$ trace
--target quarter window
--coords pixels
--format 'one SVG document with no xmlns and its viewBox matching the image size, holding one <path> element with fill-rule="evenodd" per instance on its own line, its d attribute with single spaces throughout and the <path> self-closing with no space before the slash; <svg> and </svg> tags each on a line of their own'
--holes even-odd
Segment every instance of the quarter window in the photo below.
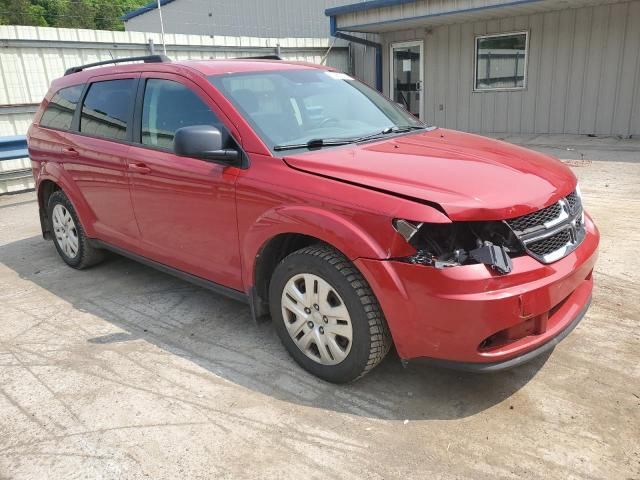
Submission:
<svg viewBox="0 0 640 480">
<path fill-rule="evenodd" d="M 40 123 L 42 127 L 64 130 L 70 130 L 75 110 L 83 89 L 84 85 L 77 85 L 75 86 L 61 89 L 55 94 L 49 102 L 41 118 Z"/>
<path fill-rule="evenodd" d="M 80 131 L 87 134 L 110 139 L 123 140 L 127 139 L 127 130 L 129 114 L 133 99 L 135 80 L 131 79 L 120 79 L 93 83 L 90 87 L 83 103 L 80 126 Z"/>
<path fill-rule="evenodd" d="M 149 79 L 146 83 L 143 106 L 142 123 L 142 144 L 154 147 L 172 149 L 175 131 L 183 127 L 199 125 L 209 125 L 217 127 L 225 136 L 225 130 L 218 118 L 196 93 L 180 83 L 168 80 L 158 79 Z"/>
<path fill-rule="evenodd" d="M 481 91 L 507 89 L 525 89 L 526 83 L 528 36 L 527 32 L 520 33 L 480 36 L 476 38 L 475 85 L 475 90 Z"/>
</svg>

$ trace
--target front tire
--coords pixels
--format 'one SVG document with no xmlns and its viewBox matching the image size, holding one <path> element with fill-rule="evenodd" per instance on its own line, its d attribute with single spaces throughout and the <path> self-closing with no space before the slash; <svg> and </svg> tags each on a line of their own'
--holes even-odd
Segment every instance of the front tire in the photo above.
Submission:
<svg viewBox="0 0 640 480">
<path fill-rule="evenodd" d="M 360 378 L 381 362 L 391 347 L 391 338 L 384 316 L 377 300 L 363 276 L 344 255 L 327 245 L 317 244 L 297 251 L 286 257 L 275 269 L 270 285 L 270 303 L 271 315 L 277 332 L 286 349 L 298 364 L 311 373 L 327 381 L 335 383 L 347 383 Z"/>
<path fill-rule="evenodd" d="M 91 245 L 80 222 L 75 209 L 63 191 L 57 190 L 50 196 L 47 207 L 48 216 L 55 246 L 62 259 L 70 266 L 77 269 L 85 269 L 98 263 L 104 259 L 104 251 Z"/>
</svg>

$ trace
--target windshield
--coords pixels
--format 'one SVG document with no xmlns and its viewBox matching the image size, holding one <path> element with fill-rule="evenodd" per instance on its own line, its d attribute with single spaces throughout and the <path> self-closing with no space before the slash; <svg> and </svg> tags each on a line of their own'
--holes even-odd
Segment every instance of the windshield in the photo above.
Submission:
<svg viewBox="0 0 640 480">
<path fill-rule="evenodd" d="M 303 69 L 241 73 L 210 76 L 211 83 L 223 93 L 249 121 L 269 148 L 302 145 L 328 139 L 335 142 L 344 139 L 356 139 L 380 133 L 388 134 L 399 128 L 423 127 L 422 122 L 371 88 L 343 73 L 320 70 Z"/>
</svg>

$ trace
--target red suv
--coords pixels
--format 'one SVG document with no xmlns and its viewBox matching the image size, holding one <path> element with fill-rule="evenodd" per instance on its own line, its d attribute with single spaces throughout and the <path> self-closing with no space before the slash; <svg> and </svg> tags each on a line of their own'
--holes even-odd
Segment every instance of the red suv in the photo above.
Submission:
<svg viewBox="0 0 640 480">
<path fill-rule="evenodd" d="M 378 364 L 394 344 L 402 361 L 425 360 L 441 365 L 484 372 L 516 366 L 552 348 L 579 323 L 590 303 L 599 234 L 590 217 L 583 212 L 577 180 L 568 167 L 553 158 L 491 139 L 425 125 L 379 93 L 347 75 L 318 66 L 267 59 L 173 62 L 161 56 L 127 59 L 130 64 L 88 69 L 96 64 L 73 68 L 53 83 L 28 133 L 44 238 L 52 238 L 62 259 L 73 268 L 85 268 L 102 260 L 104 250 L 114 251 L 248 303 L 257 322 L 270 317 L 286 349 L 303 368 L 326 380 L 339 383 L 358 379 Z"/>
</svg>

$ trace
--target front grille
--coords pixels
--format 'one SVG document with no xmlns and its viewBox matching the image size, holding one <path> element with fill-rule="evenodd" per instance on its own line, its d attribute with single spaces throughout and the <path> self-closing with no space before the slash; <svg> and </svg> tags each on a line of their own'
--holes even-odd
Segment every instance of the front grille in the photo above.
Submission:
<svg viewBox="0 0 640 480">
<path fill-rule="evenodd" d="M 585 235 L 585 228 L 582 220 L 583 212 L 579 194 L 575 191 L 554 204 L 532 213 L 504 221 L 513 231 L 529 254 L 543 263 L 550 263 L 566 256 L 581 243 Z"/>
<path fill-rule="evenodd" d="M 570 213 L 576 213 L 581 206 L 580 198 L 575 190 L 574 192 L 570 193 L 565 199 L 569 208 Z"/>
<path fill-rule="evenodd" d="M 571 240 L 571 235 L 569 230 L 562 230 L 556 234 L 528 244 L 527 248 L 532 252 L 539 256 L 545 256 L 557 251 L 567 245 Z"/>
<path fill-rule="evenodd" d="M 557 202 L 547 207 L 535 212 L 506 221 L 512 229 L 518 232 L 523 232 L 534 228 L 538 228 L 544 226 L 544 224 L 554 220 L 558 218 L 562 211 L 561 204 Z"/>
</svg>

